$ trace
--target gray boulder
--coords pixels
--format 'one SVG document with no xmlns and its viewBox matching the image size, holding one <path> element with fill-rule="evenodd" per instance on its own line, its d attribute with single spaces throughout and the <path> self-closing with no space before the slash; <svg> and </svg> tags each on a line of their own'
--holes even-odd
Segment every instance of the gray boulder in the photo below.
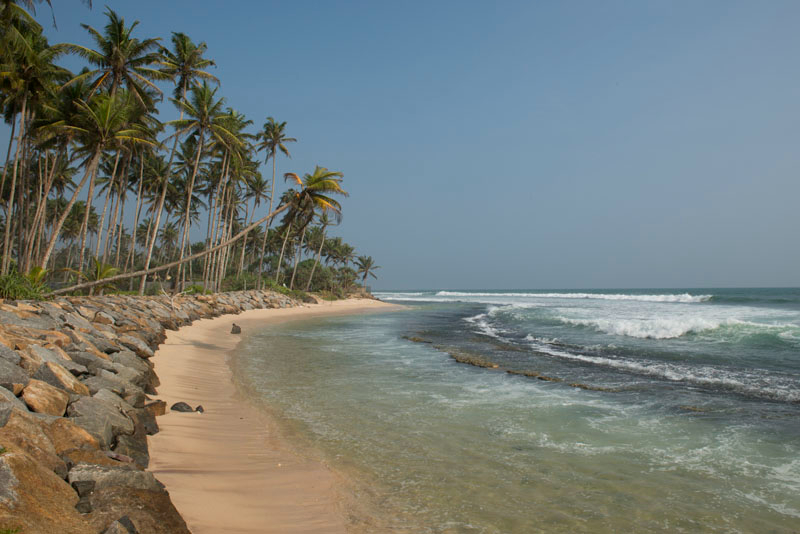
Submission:
<svg viewBox="0 0 800 534">
<path fill-rule="evenodd" d="M 25 412 L 29 412 L 28 407 L 9 390 L 4 387 L 0 386 L 0 407 L 6 405 L 11 408 L 15 407 Z M 0 426 L 4 426 L 4 422 Z M 7 415 L 6 418 L 7 421 Z"/>
<path fill-rule="evenodd" d="M 13 390 L 13 384 L 20 384 L 24 387 L 29 382 L 29 376 L 21 367 L 4 359 L 0 359 L 0 386 L 9 390 Z"/>
<path fill-rule="evenodd" d="M 154 476 L 151 472 L 134 470 L 124 468 L 86 464 L 78 464 L 69 472 L 68 480 L 71 485 L 77 482 L 94 482 L 93 491 L 97 493 L 102 492 L 103 489 L 115 486 L 148 491 L 164 491 L 164 487 Z"/>
<path fill-rule="evenodd" d="M 18 365 L 21 359 L 18 353 L 2 344 L 0 344 L 0 360 L 4 360 L 16 365 Z"/>
<path fill-rule="evenodd" d="M 73 403 L 68 407 L 67 414 L 75 423 L 83 428 L 98 440 L 102 448 L 109 448 L 115 435 L 126 434 L 132 434 L 134 429 L 133 423 L 130 418 L 120 412 L 115 404 L 101 398 L 91 397 L 84 397 Z"/>
</svg>

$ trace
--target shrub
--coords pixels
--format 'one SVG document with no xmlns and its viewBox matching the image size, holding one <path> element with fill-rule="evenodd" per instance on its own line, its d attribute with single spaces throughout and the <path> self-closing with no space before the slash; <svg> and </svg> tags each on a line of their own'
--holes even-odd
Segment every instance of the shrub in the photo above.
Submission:
<svg viewBox="0 0 800 534">
<path fill-rule="evenodd" d="M 48 288 L 40 281 L 34 281 L 14 270 L 0 277 L 0 298 L 12 300 L 42 300 Z"/>
</svg>

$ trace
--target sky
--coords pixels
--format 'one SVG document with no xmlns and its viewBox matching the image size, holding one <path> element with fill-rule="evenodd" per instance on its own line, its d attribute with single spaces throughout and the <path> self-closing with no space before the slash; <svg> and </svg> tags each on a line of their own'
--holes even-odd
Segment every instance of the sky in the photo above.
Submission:
<svg viewBox="0 0 800 534">
<path fill-rule="evenodd" d="M 260 126 L 268 115 L 287 123 L 292 158 L 278 159 L 278 172 L 310 173 L 316 164 L 344 173 L 343 224 L 333 231 L 381 266 L 372 289 L 467 289 L 800 286 L 800 105 L 800 31 L 800 1 L 596 1 L 276 2 L 236 2 L 95 0 L 92 10 L 78 0 L 53 2 L 58 28 L 54 30 L 46 4 L 37 11 L 51 42 L 90 43 L 80 23 L 103 27 L 105 4 L 130 21 L 138 20 L 137 37 L 161 37 L 167 45 L 173 30 L 207 43 L 226 102 Z M 76 71 L 82 63 L 74 57 L 63 63 Z M 164 104 L 162 121 L 176 114 Z M 3 126 L 0 141 L 4 147 L 10 132 Z"/>
</svg>

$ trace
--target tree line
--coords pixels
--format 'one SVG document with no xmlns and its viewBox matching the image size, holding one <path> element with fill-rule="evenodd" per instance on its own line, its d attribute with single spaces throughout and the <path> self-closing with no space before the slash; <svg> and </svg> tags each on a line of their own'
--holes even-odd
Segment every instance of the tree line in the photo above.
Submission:
<svg viewBox="0 0 800 534">
<path fill-rule="evenodd" d="M 0 0 L 0 93 L 4 120 L 11 130 L 0 186 L 3 217 L 0 222 L 1 276 L 23 276 L 30 284 L 64 285 L 53 293 L 114 289 L 145 292 L 148 278 L 173 291 L 279 287 L 344 294 L 375 275 L 376 263 L 328 231 L 341 221 L 342 173 L 319 166 L 306 174 L 284 173 L 289 189 L 276 198 L 277 159 L 290 156 L 289 146 L 298 140 L 288 135 L 287 124 L 268 116 L 259 130 L 252 131 L 253 122 L 230 106 L 220 94 L 220 81 L 210 71 L 215 65 L 204 42 L 197 43 L 184 33 L 174 32 L 167 47 L 159 38 L 137 37 L 138 20 L 130 24 L 108 7 L 102 30 L 83 24 L 92 45 L 50 44 L 33 15 L 34 1 Z M 87 63 L 77 74 L 57 64 L 64 55 L 77 55 Z M 177 109 L 179 118 L 165 123 L 157 120 L 158 105 L 167 101 Z M 206 233 L 203 240 L 191 243 L 192 230 Z M 171 84 L 171 94 L 165 95 L 159 85 Z M 267 177 L 259 169 L 263 160 Z"/>
</svg>

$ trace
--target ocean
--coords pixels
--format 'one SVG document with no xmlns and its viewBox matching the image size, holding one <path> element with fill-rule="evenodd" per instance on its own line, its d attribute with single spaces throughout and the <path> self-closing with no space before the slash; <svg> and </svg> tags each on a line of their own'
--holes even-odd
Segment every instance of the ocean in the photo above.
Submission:
<svg viewBox="0 0 800 534">
<path fill-rule="evenodd" d="M 693 532 L 800 533 L 800 289 L 647 289 L 623 290 L 394 291 L 374 294 L 383 300 L 404 305 L 404 309 L 387 313 L 333 317 L 268 326 L 245 337 L 234 359 L 235 379 L 246 394 L 269 409 L 298 443 L 346 477 L 358 508 L 351 511 L 354 532 L 487 533 L 570 532 Z"/>
</svg>

